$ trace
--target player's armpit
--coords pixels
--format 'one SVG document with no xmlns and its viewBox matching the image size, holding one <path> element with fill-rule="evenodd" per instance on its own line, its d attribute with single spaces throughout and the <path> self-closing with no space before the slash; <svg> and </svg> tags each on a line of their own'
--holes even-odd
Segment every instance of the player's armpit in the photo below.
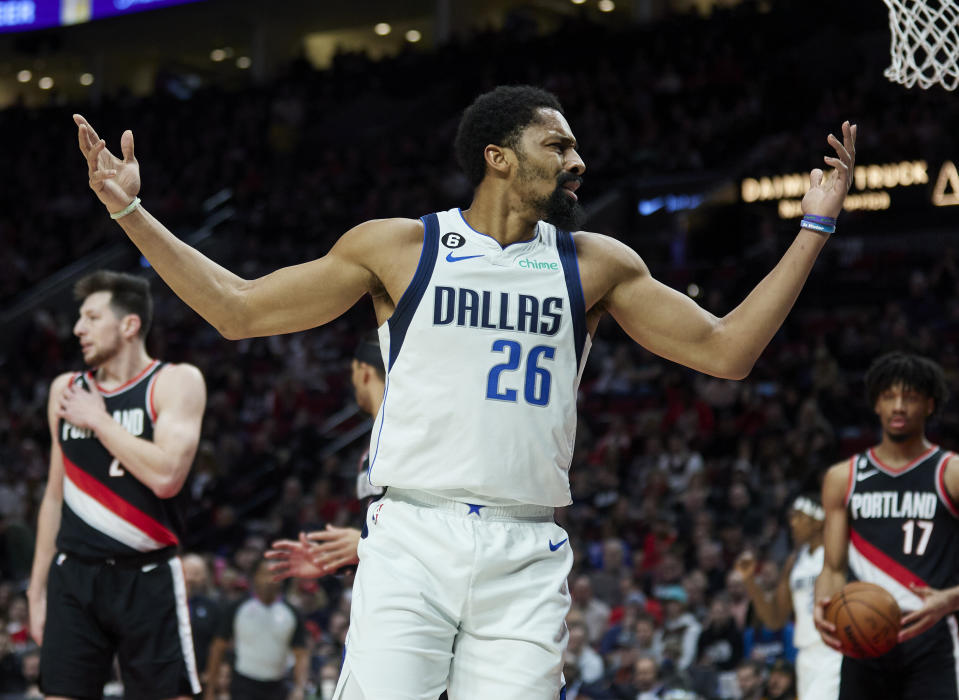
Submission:
<svg viewBox="0 0 959 700">
<path fill-rule="evenodd" d="M 595 233 L 579 233 L 575 238 L 585 299 L 588 310 L 597 307 L 610 313 L 620 326 L 637 342 L 655 354 L 705 373 L 724 378 L 743 378 L 753 363 L 743 364 L 742 343 L 724 329 L 721 320 L 699 306 L 689 297 L 657 281 L 637 253 L 619 241 Z"/>
<path fill-rule="evenodd" d="M 218 329 L 228 338 L 258 337 L 300 331 L 322 325 L 338 317 L 350 308 L 366 293 L 382 295 L 384 289 L 395 305 L 411 280 L 422 247 L 423 225 L 419 220 L 399 219 L 386 219 L 366 222 L 355 227 L 342 236 L 327 254 L 313 261 L 280 269 L 256 280 L 242 281 L 236 288 L 237 301 L 233 317 L 225 327 Z M 403 262 L 410 259 L 414 262 L 405 266 Z"/>
</svg>

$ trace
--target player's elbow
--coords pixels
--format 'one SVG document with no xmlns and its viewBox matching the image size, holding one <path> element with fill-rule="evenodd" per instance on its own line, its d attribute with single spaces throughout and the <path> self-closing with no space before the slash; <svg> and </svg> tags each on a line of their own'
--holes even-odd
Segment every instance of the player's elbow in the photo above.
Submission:
<svg viewBox="0 0 959 700">
<path fill-rule="evenodd" d="M 254 337 L 249 320 L 252 314 L 249 308 L 244 291 L 240 289 L 231 289 L 223 297 L 222 304 L 217 307 L 214 314 L 207 319 L 226 340 L 239 340 Z"/>
<path fill-rule="evenodd" d="M 178 475 L 170 475 L 155 480 L 151 487 L 151 489 L 156 496 L 161 499 L 168 499 L 172 498 L 178 494 L 182 488 L 185 478 Z"/>
<path fill-rule="evenodd" d="M 714 361 L 708 373 L 718 378 L 723 379 L 738 381 L 746 379 L 751 372 L 755 364 L 755 358 L 729 357 L 717 356 Z"/>
</svg>

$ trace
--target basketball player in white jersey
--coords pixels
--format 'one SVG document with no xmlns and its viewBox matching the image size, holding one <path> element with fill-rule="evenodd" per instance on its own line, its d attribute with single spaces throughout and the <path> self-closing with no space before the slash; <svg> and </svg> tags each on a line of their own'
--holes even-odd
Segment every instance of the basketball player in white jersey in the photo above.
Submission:
<svg viewBox="0 0 959 700">
<path fill-rule="evenodd" d="M 815 580 L 822 571 L 824 551 L 822 544 L 824 513 L 817 494 L 803 494 L 796 498 L 790 511 L 789 522 L 796 549 L 786 561 L 778 584 L 771 597 L 755 581 L 756 561 L 751 552 L 745 552 L 737 559 L 735 567 L 742 574 L 749 597 L 758 616 L 765 626 L 773 630 L 782 629 L 792 613 L 795 623 L 793 642 L 798 650 L 796 667 L 798 700 L 834 700 L 838 697 L 841 654 L 824 643 L 814 625 L 813 617 Z"/>
<path fill-rule="evenodd" d="M 556 96 L 530 86 L 510 86 L 484 93 L 464 113 L 456 138 L 457 157 L 475 188 L 472 205 L 412 219 L 384 219 L 360 224 L 343 235 L 324 257 L 252 280 L 241 279 L 177 239 L 139 203 L 140 177 L 130 130 L 121 135 L 122 160 L 113 156 L 83 116 L 74 116 L 92 190 L 171 288 L 229 339 L 299 331 L 328 323 L 369 293 L 377 317 L 387 376 L 386 394 L 372 433 L 370 482 L 389 489 L 367 512 L 368 537 L 361 541 L 347 649 L 336 698 L 435 699 L 448 685 L 451 698 L 553 700 L 560 695 L 565 615 L 571 602 L 565 581 L 573 561 L 565 532 L 553 521 L 553 509 L 571 503 L 568 471 L 574 443 L 577 387 L 592 335 L 603 314 L 610 314 L 631 337 L 651 351 L 702 372 L 725 378 L 745 378 L 795 301 L 841 209 L 853 173 L 856 127 L 843 123 L 843 139 L 827 138 L 836 155 L 824 160 L 836 173 L 811 172 L 801 229 L 780 262 L 737 307 L 721 319 L 700 308 L 690 298 L 656 281 L 637 253 L 612 238 L 579 230 L 578 191 L 586 168 Z"/>
</svg>

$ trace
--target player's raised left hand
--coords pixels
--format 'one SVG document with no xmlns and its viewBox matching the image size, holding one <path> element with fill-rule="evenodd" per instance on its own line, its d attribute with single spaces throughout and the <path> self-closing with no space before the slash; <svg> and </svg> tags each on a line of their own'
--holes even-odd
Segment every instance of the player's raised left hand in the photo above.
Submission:
<svg viewBox="0 0 959 700">
<path fill-rule="evenodd" d="M 73 118 L 78 128 L 79 147 L 88 165 L 89 185 L 110 213 L 121 211 L 131 203 L 140 190 L 140 178 L 139 165 L 134 154 L 134 141 L 132 131 L 128 130 L 123 132 L 120 143 L 123 160 L 118 158 L 106 148 L 106 144 L 82 115 L 74 114 Z"/>
<path fill-rule="evenodd" d="M 802 201 L 802 212 L 806 214 L 837 218 L 842 209 L 845 198 L 853 182 L 856 152 L 855 145 L 858 126 L 847 121 L 842 124 L 843 141 L 841 142 L 832 134 L 827 135 L 827 143 L 836 151 L 836 157 L 825 156 L 823 161 L 834 169 L 824 176 L 823 171 L 817 168 L 810 171 L 810 186 Z"/>
<path fill-rule="evenodd" d="M 944 617 L 956 610 L 959 603 L 956 589 L 939 590 L 913 584 L 909 588 L 924 601 L 923 607 L 905 614 L 902 618 L 898 641 L 902 642 L 915 637 L 927 630 Z"/>
</svg>

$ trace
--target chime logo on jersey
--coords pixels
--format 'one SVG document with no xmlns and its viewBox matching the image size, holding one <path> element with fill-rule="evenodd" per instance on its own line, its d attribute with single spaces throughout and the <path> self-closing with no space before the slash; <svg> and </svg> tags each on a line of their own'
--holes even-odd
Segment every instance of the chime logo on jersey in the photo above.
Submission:
<svg viewBox="0 0 959 700">
<path fill-rule="evenodd" d="M 142 435 L 144 431 L 144 410 L 141 408 L 115 410 L 112 415 L 115 421 L 121 425 L 127 432 L 134 436 Z M 93 431 L 89 429 L 85 429 L 79 428 L 64 420 L 62 430 L 61 441 L 65 441 L 69 439 L 85 439 L 93 437 Z"/>
<path fill-rule="evenodd" d="M 467 327 L 515 331 L 548 336 L 556 335 L 561 327 L 564 300 L 559 297 L 548 297 L 544 299 L 525 294 L 511 294 L 506 292 L 476 291 L 471 289 L 436 286 L 434 292 L 433 326 L 453 325 Z"/>
<path fill-rule="evenodd" d="M 883 492 L 854 493 L 849 504 L 851 514 L 853 519 L 887 518 L 916 518 L 930 520 L 934 518 L 937 507 L 938 499 L 936 494 L 928 492 L 904 492 L 887 491 Z"/>
</svg>

